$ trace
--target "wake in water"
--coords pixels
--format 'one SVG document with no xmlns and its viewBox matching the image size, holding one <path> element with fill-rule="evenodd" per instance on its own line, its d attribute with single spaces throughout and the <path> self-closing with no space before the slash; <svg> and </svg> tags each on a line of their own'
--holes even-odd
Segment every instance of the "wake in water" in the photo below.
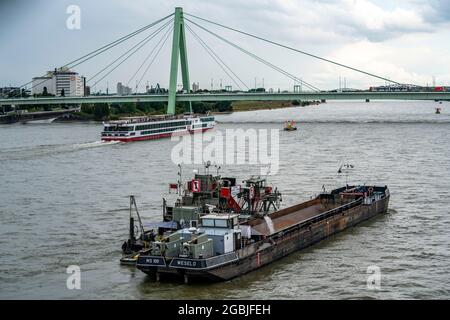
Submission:
<svg viewBox="0 0 450 320">
<path fill-rule="evenodd" d="M 25 160 L 34 159 L 42 157 L 56 155 L 73 152 L 94 148 L 101 147 L 109 146 L 118 144 L 122 144 L 125 142 L 117 141 L 103 141 L 99 141 L 87 142 L 83 143 L 67 144 L 45 145 L 26 147 L 20 148 L 4 149 L 0 151 L 0 160 Z"/>
<path fill-rule="evenodd" d="M 78 150 L 80 149 L 93 148 L 99 147 L 113 145 L 118 144 L 122 144 L 125 142 L 117 141 L 105 141 L 99 140 L 101 141 L 97 141 L 84 143 L 73 144 L 73 149 Z"/>
</svg>

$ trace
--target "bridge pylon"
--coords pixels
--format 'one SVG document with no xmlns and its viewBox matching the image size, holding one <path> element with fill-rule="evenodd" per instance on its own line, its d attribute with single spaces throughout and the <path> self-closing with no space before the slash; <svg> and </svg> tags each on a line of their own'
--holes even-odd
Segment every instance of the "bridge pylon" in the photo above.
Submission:
<svg viewBox="0 0 450 320">
<path fill-rule="evenodd" d="M 175 114 L 175 109 L 177 89 L 178 64 L 180 59 L 183 88 L 183 91 L 189 93 L 190 87 L 189 73 L 188 64 L 185 32 L 183 15 L 183 11 L 181 7 L 176 7 L 175 10 L 174 20 L 173 37 L 171 59 L 170 73 L 169 92 L 168 99 L 167 114 Z M 192 107 L 189 101 L 190 112 L 192 112 Z"/>
</svg>

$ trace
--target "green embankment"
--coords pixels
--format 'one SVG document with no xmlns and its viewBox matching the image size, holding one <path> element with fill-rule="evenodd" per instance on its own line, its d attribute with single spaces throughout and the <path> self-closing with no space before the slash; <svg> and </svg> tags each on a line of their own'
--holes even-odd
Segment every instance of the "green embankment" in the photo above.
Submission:
<svg viewBox="0 0 450 320">
<path fill-rule="evenodd" d="M 132 103 L 110 104 L 105 103 L 93 104 L 82 104 L 80 112 L 74 113 L 69 117 L 61 120 L 72 120 L 87 121 L 92 120 L 96 121 L 115 120 L 125 117 L 164 114 L 166 110 L 166 103 L 140 103 Z M 312 104 L 317 104 L 317 102 L 301 101 L 238 101 L 234 102 L 224 101 L 219 102 L 192 102 L 193 113 L 204 114 L 208 112 L 217 113 L 224 113 L 268 109 L 272 109 L 285 108 L 295 106 L 304 106 Z M 28 112 L 57 110 L 62 108 L 62 106 L 40 106 L 27 106 Z M 176 108 L 176 113 L 180 114 L 188 110 L 188 103 L 177 103 Z"/>
<path fill-rule="evenodd" d="M 295 107 L 302 106 L 302 107 L 314 104 L 314 105 L 320 103 L 316 101 L 299 101 L 293 100 L 295 101 L 236 101 L 232 103 L 233 112 L 246 111 L 258 110 L 271 109 L 275 109 L 291 107 Z"/>
</svg>

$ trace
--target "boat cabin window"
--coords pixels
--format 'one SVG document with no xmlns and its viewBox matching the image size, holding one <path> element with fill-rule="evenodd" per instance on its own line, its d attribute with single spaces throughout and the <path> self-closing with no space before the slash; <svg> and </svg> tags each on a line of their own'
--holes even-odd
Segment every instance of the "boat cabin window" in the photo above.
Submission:
<svg viewBox="0 0 450 320">
<path fill-rule="evenodd" d="M 215 222 L 215 226 L 218 227 L 226 228 L 228 226 L 227 223 L 228 220 L 222 219 L 216 219 Z"/>
<path fill-rule="evenodd" d="M 105 126 L 104 129 L 104 131 L 134 131 L 134 126 Z"/>
<path fill-rule="evenodd" d="M 238 222 L 237 218 L 233 219 L 220 219 L 204 218 L 206 219 L 202 219 L 202 226 L 205 227 L 227 228 L 233 228 L 233 226 L 238 224 Z"/>
<path fill-rule="evenodd" d="M 214 227 L 214 219 L 202 219 L 202 223 L 203 227 Z"/>
</svg>

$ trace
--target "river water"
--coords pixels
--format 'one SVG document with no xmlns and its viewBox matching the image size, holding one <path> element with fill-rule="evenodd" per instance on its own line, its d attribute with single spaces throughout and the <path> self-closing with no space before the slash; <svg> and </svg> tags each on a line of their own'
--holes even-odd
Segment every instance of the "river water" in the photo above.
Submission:
<svg viewBox="0 0 450 320">
<path fill-rule="evenodd" d="M 176 143 L 168 139 L 130 143 L 100 143 L 99 136 L 102 126 L 95 123 L 14 124 L 0 126 L 0 298 L 55 299 L 127 299 L 132 298 L 155 299 L 227 299 L 359 299 L 366 298 L 399 299 L 450 298 L 450 197 L 450 103 L 398 102 L 331 102 L 317 106 L 236 113 L 216 117 L 220 122 L 215 130 L 238 129 L 279 129 L 285 120 L 295 119 L 299 130 L 292 132 L 279 131 L 280 152 L 278 173 L 268 178 L 283 194 L 283 206 L 306 200 L 320 191 L 323 185 L 327 188 L 343 184 L 346 178 L 337 174 L 338 166 L 348 161 L 356 167 L 348 176 L 349 182 L 388 185 L 392 192 L 389 213 L 338 234 L 318 244 L 237 279 L 222 283 L 185 285 L 181 283 L 155 282 L 137 269 L 119 266 L 120 247 L 127 234 L 129 195 L 134 193 L 144 222 L 159 221 L 161 216 L 161 199 L 164 195 L 171 203 L 176 197 L 168 193 L 168 182 L 177 182 L 177 165 L 171 161 L 171 151 Z M 259 167 L 250 165 L 225 166 L 221 172 L 243 178 L 259 173 Z M 81 270 L 81 290 L 69 290 L 66 286 L 68 265 L 78 265 Z M 377 266 L 382 274 L 379 291 L 367 288 L 368 267 Z M 195 166 L 182 168 L 185 179 L 190 177 Z M 442 115 L 433 114 L 436 106 L 442 107 Z"/>
</svg>

